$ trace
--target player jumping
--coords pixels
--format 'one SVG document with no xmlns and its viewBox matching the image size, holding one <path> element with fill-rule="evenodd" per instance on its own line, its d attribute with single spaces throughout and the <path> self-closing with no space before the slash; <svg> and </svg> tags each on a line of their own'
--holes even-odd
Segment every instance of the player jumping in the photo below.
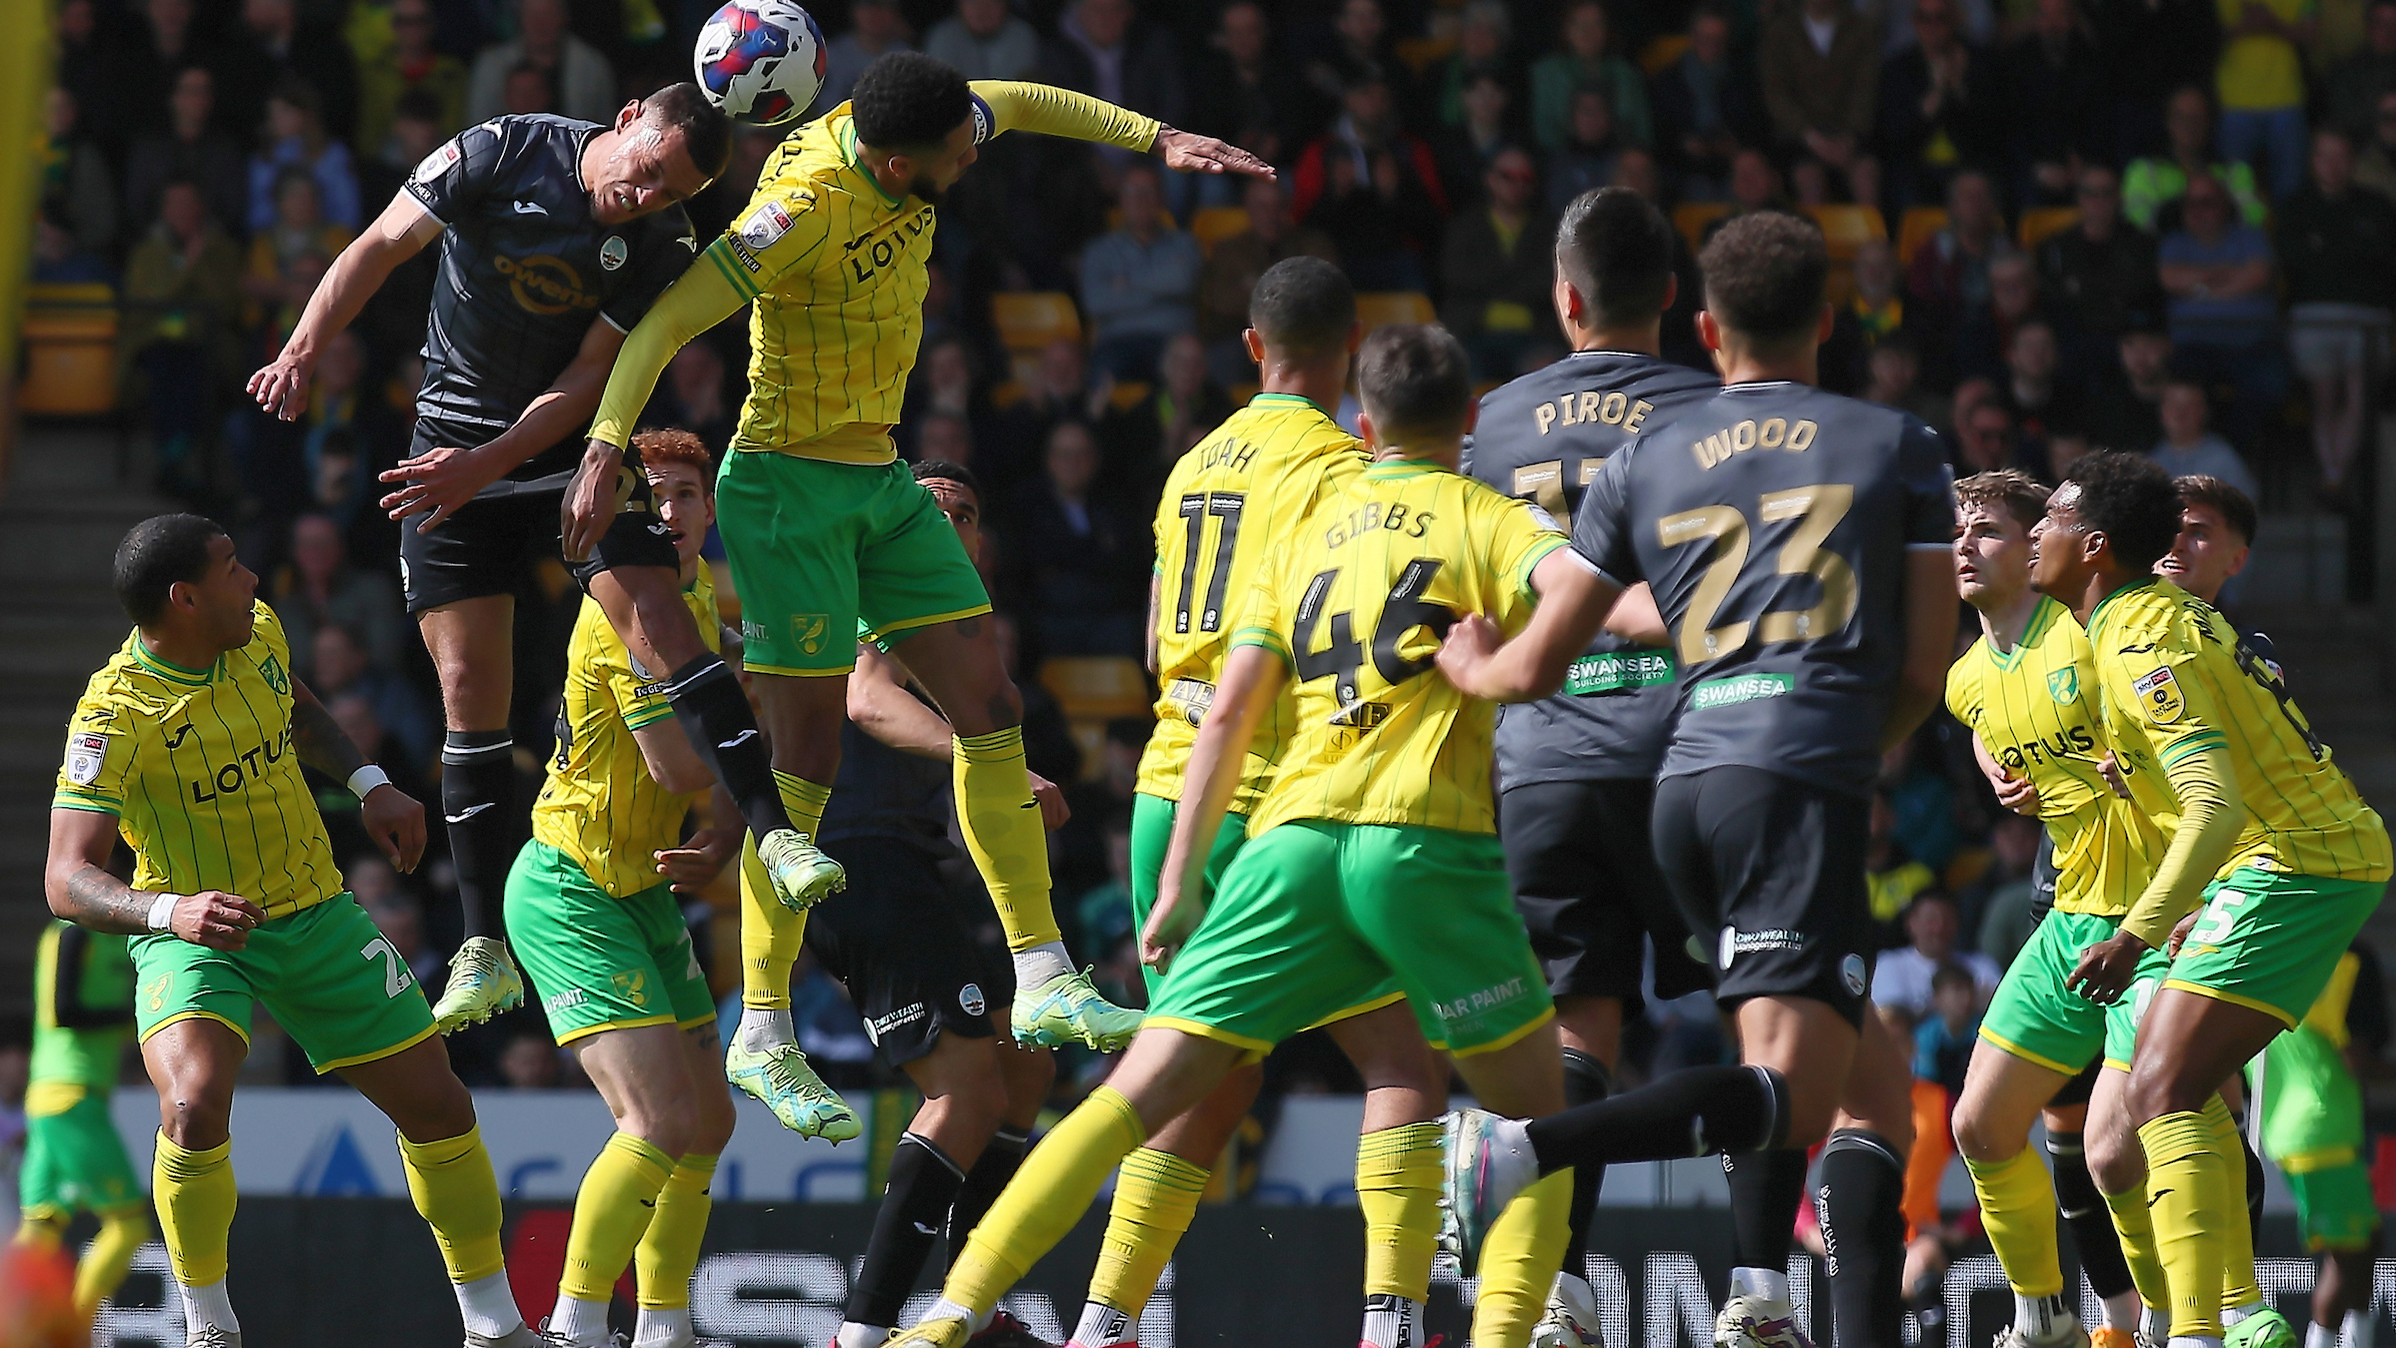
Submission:
<svg viewBox="0 0 2396 1348">
<path fill-rule="evenodd" d="M 2212 608 L 2152 573 L 2181 531 L 2181 497 L 2168 473 L 2144 456 L 2104 453 L 2076 462 L 2033 535 L 2037 588 L 2071 606 L 2090 636 L 2110 743 L 2133 802 L 2169 836 L 2169 850 L 2113 936 L 2085 950 L 2067 982 L 2092 1001 L 2110 1007 L 2105 1071 L 2091 1104 L 2090 1166 L 2120 1213 L 2143 1188 L 2152 1216 L 2151 1236 L 2125 1223 L 2125 1248 L 2150 1240 L 2168 1283 L 2175 1345 L 2268 1344 L 2293 1343 L 2286 1321 L 2249 1287 L 2252 1241 L 2240 1213 L 2245 1170 L 2236 1131 L 2216 1089 L 2314 1004 L 2351 939 L 2378 904 L 2392 869 L 2389 835 L 2290 699 L 2283 683 Z M 2225 1297 L 2225 1271 L 2239 1276 Z"/>
<path fill-rule="evenodd" d="M 1017 968 L 1012 1030 L 1026 1043 L 1119 1046 L 1137 1026 L 1137 1014 L 1108 1005 L 1070 961 L 1051 910 L 1046 842 L 1023 759 L 1020 698 L 1003 669 L 984 586 L 933 499 L 897 461 L 890 435 L 918 349 L 938 204 L 988 138 L 1016 129 L 1158 152 L 1177 170 L 1272 173 L 1250 154 L 1081 95 L 1031 83 L 973 82 L 936 59 L 906 52 L 880 57 L 859 76 L 851 102 L 808 124 L 770 155 L 748 210 L 636 327 L 610 377 L 577 485 L 567 498 L 566 545 L 570 557 L 598 543 L 614 517 L 620 452 L 659 375 L 680 346 L 752 302 L 750 391 L 718 484 L 722 534 L 743 605 L 744 636 L 784 801 L 803 832 L 814 833 L 838 770 L 845 684 L 861 626 L 891 641 L 954 729 L 953 774 L 960 830 L 997 906 Z M 801 942 L 798 924 L 775 905 L 752 900 L 743 904 L 744 1016 L 726 1060 L 733 1074 L 792 1043 L 786 985 Z"/>
<path fill-rule="evenodd" d="M 626 104 L 610 127 L 543 115 L 500 117 L 471 128 L 431 152 L 384 211 L 328 269 L 279 356 L 248 383 L 260 406 L 291 420 L 305 411 L 316 354 L 354 318 L 394 269 L 437 237 L 442 244 L 411 456 L 382 477 L 397 486 L 382 502 L 403 527 L 402 585 L 441 680 L 448 729 L 440 788 L 467 932 L 435 1014 L 446 1032 L 515 1006 L 523 994 L 517 974 L 486 924 L 506 885 L 515 820 L 511 730 L 513 592 L 533 558 L 546 554 L 575 447 L 626 334 L 691 260 L 696 241 L 680 205 L 720 173 L 730 154 L 729 122 L 687 82 Z M 695 753 L 733 793 L 783 901 L 800 907 L 825 893 L 837 875 L 789 825 L 745 694 L 684 609 L 676 560 L 637 464 L 613 465 L 604 482 L 623 518 L 569 553 L 577 576 L 648 670 L 665 672 L 666 694 Z"/>
<path fill-rule="evenodd" d="M 1503 843 L 1517 901 L 1556 1002 L 1568 1105 L 1579 1105 L 1611 1095 L 1625 1014 L 1639 1008 L 1646 949 L 1653 936 L 1655 993 L 1666 1000 L 1711 987 L 1710 970 L 1688 952 L 1688 934 L 1655 861 L 1649 834 L 1655 780 L 1676 703 L 1674 662 L 1645 584 L 1628 591 L 1555 697 L 1501 709 L 1496 741 Z M 1659 358 L 1661 315 L 1675 297 L 1672 226 L 1652 204 L 1625 188 L 1584 193 L 1568 206 L 1557 230 L 1554 305 L 1574 354 L 1486 395 L 1463 468 L 1502 492 L 1535 502 L 1565 529 L 1603 459 L 1654 419 L 1719 388 L 1719 379 Z M 1576 1166 L 1570 1230 L 1563 1266 L 1534 1348 L 1585 1348 L 1598 1342 L 1596 1296 L 1584 1278 L 1587 1228 L 1605 1175 L 1602 1165 Z"/>
<path fill-rule="evenodd" d="M 640 674 L 596 599 L 584 598 L 571 634 L 554 757 L 532 814 L 533 831 L 509 875 L 505 916 L 556 1041 L 571 1048 L 616 1120 L 616 1131 L 586 1171 L 577 1195 L 556 1304 L 545 1337 L 560 1348 L 609 1348 L 608 1310 L 617 1279 L 638 1259 L 639 1348 L 693 1348 L 688 1295 L 711 1205 L 709 1182 L 734 1125 L 733 1103 L 719 1068 L 715 1006 L 682 917 L 680 893 L 702 889 L 741 851 L 742 832 L 733 804 L 672 720 L 675 712 L 660 681 Z M 670 531 L 694 625 L 712 640 L 722 629 L 700 548 L 713 521 L 710 453 L 687 431 L 647 431 L 635 438 L 660 520 Z M 716 790 L 711 826 L 684 839 L 680 830 L 697 794 Z"/>
<path fill-rule="evenodd" d="M 1693 932 L 1718 933 L 1717 995 L 1736 1012 L 1746 1066 L 1689 1069 L 1614 1098 L 1526 1124 L 1477 1110 L 1452 1116 L 1448 1191 L 1459 1240 L 1469 1252 L 1515 1192 L 1563 1167 L 1725 1152 L 1730 1173 L 1737 1260 L 1715 1338 L 1725 1346 L 1802 1339 L 1788 1294 L 1786 1262 L 1810 1144 L 1828 1134 L 1818 1212 L 1840 1255 L 1831 1301 L 1842 1344 L 1894 1348 L 1901 1342 L 1902 1173 L 1911 1135 L 1909 1077 L 1891 1039 L 1866 1006 L 1872 944 L 1865 878 L 1869 791 L 1882 751 L 1905 740 L 1936 705 L 1956 622 L 1948 552 L 1954 523 L 1948 472 L 1934 434 L 1911 416 L 1814 390 L 1817 346 L 1830 329 L 1822 235 L 1801 218 L 1763 211 L 1725 225 L 1702 257 L 1707 303 L 1697 327 L 1726 379 L 1720 394 L 1659 419 L 1605 461 L 1574 517 L 1574 549 L 1594 567 L 1543 599 L 1538 620 L 1511 643 L 1478 618 L 1452 627 L 1439 660 L 1460 689 L 1516 702 L 1554 694 L 1625 586 L 1650 581 L 1681 669 L 1679 715 L 1657 785 L 1653 829 L 1657 857 Z"/>
<path fill-rule="evenodd" d="M 161 1111 L 151 1187 L 194 1348 L 240 1348 L 241 1331 L 226 1291 L 227 1247 L 237 1196 L 228 1121 L 253 1005 L 261 1001 L 321 1073 L 337 1072 L 395 1122 L 411 1195 L 433 1231 L 462 1311 L 467 1348 L 535 1348 L 509 1288 L 502 1260 L 500 1196 L 469 1094 L 451 1069 L 429 1008 L 405 961 L 345 888 L 302 763 L 358 794 L 365 828 L 399 871 L 413 870 L 426 843 L 422 807 L 394 789 L 290 670 L 286 637 L 228 536 L 206 518 L 169 514 L 135 525 L 116 550 L 113 587 L 137 629 L 90 683 L 74 714 L 51 811 L 47 890 L 52 912 L 96 931 L 133 936 L 137 1033 Z M 137 856 L 132 886 L 104 870 L 120 833 Z"/>
</svg>

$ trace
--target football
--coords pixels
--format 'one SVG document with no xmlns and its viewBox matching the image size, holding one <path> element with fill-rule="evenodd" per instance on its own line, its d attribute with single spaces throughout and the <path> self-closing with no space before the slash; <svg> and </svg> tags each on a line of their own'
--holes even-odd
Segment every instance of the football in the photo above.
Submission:
<svg viewBox="0 0 2396 1348">
<path fill-rule="evenodd" d="M 826 69 L 826 46 L 818 24 L 806 10 L 786 0 L 729 0 L 707 21 L 698 38 L 694 54 L 695 78 L 709 98 L 736 121 L 757 125 L 777 125 L 802 115 L 820 90 Z"/>
</svg>

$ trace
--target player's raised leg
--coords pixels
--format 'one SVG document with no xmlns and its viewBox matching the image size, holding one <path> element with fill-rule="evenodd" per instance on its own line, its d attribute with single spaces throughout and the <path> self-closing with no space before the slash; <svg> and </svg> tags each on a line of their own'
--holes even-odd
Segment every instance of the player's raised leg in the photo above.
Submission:
<svg viewBox="0 0 2396 1348">
<path fill-rule="evenodd" d="M 520 812 L 514 800 L 514 744 L 509 722 L 513 680 L 513 596 L 485 593 L 424 609 L 415 616 L 441 685 L 446 731 L 442 753 L 441 806 L 457 878 L 465 939 L 453 958 L 434 1017 L 446 1033 L 520 1006 L 524 991 L 520 976 L 489 917 L 502 902 Z M 402 527 L 416 533 L 418 521 Z"/>
<path fill-rule="evenodd" d="M 740 945 L 742 956 L 742 1013 L 737 1028 L 725 1047 L 723 1070 L 730 1083 L 766 1105 L 784 1125 L 803 1136 L 823 1137 L 836 1143 L 859 1135 L 863 1125 L 838 1093 L 822 1082 L 798 1047 L 790 1013 L 790 979 L 807 931 L 807 914 L 791 912 L 780 900 L 752 835 L 745 839 L 740 865 Z"/>
</svg>

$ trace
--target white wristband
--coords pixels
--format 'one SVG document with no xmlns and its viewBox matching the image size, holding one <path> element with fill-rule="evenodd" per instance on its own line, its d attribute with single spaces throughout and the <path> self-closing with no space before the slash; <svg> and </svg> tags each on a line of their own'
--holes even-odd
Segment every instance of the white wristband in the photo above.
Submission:
<svg viewBox="0 0 2396 1348">
<path fill-rule="evenodd" d="M 388 785 L 390 780 L 384 770 L 374 764 L 368 763 L 349 776 L 347 787 L 360 801 L 378 787 Z"/>
<path fill-rule="evenodd" d="M 182 896 L 174 893 L 161 893 L 155 899 L 146 917 L 146 927 L 151 932 L 163 932 L 169 929 L 173 908 Z"/>
</svg>

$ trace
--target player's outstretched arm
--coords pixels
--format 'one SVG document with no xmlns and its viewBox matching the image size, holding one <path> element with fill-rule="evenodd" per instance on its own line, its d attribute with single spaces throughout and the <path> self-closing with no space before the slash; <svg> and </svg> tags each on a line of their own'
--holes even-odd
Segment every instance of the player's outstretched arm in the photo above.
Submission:
<svg viewBox="0 0 2396 1348">
<path fill-rule="evenodd" d="M 1626 640 L 1653 647 L 1669 647 L 1671 639 L 1648 582 L 1638 582 L 1624 590 L 1604 621 L 1604 630 Z"/>
<path fill-rule="evenodd" d="M 1481 614 L 1466 614 L 1450 627 L 1437 658 L 1443 677 L 1465 694 L 1503 702 L 1531 701 L 1560 690 L 1571 661 L 1584 651 L 1625 590 L 1568 547 L 1558 547 L 1539 560 L 1530 579 L 1540 602 L 1522 631 L 1510 641 L 1503 640 L 1499 627 Z"/>
<path fill-rule="evenodd" d="M 366 787 L 360 794 L 362 826 L 398 872 L 412 872 L 420 860 L 427 840 L 423 806 L 391 785 L 303 682 L 293 679 L 292 737 L 302 763 L 355 789 Z M 359 773 L 371 772 L 372 781 L 360 782 Z"/>
<path fill-rule="evenodd" d="M 382 498 L 380 504 L 395 521 L 420 512 L 430 512 L 421 528 L 432 529 L 504 475 L 589 424 L 627 335 L 603 318 L 593 321 L 573 361 L 548 388 L 530 402 L 509 430 L 474 450 L 439 445 L 380 474 L 380 482 L 404 484 Z"/>
<path fill-rule="evenodd" d="M 907 690 L 906 685 L 913 677 L 902 661 L 868 642 L 858 643 L 857 664 L 847 680 L 846 712 L 851 722 L 875 740 L 907 754 L 943 762 L 952 761 L 955 731 L 940 713 Z M 1072 813 L 1061 788 L 1036 773 L 1028 773 L 1030 784 L 1046 830 L 1053 832 L 1069 821 Z"/>
<path fill-rule="evenodd" d="M 249 932 L 265 920 L 263 910 L 245 898 L 216 891 L 185 895 L 135 889 L 105 869 L 118 840 L 119 827 L 116 815 L 74 808 L 53 808 L 45 886 L 52 914 L 99 932 L 133 935 L 164 931 L 186 941 L 214 949 L 235 950 L 245 948 Z"/>
<path fill-rule="evenodd" d="M 1202 922 L 1207 902 L 1204 874 L 1217 835 L 1244 773 L 1250 742 L 1290 674 L 1285 655 L 1269 646 L 1236 644 L 1225 661 L 1217 689 L 1186 762 L 1182 793 L 1159 879 L 1159 896 L 1141 936 L 1141 962 L 1161 972 Z"/>
<path fill-rule="evenodd" d="M 336 258 L 318 284 L 276 360 L 255 372 L 247 383 L 248 392 L 262 409 L 287 421 L 295 419 L 307 406 L 313 367 L 324 344 L 351 323 L 393 270 L 439 235 L 443 226 L 405 190 Z"/>
<path fill-rule="evenodd" d="M 1016 130 L 1112 145 L 1159 156 L 1167 167 L 1177 171 L 1219 174 L 1229 171 L 1269 179 L 1276 177 L 1274 167 L 1247 151 L 1217 139 L 1184 131 L 1093 97 L 1049 85 L 1017 81 L 973 81 L 970 87 L 994 115 L 993 135 Z"/>
<path fill-rule="evenodd" d="M 1942 701 L 1953 654 L 1958 617 L 1952 554 L 1942 547 L 1915 546 L 1905 553 L 1903 606 L 1906 637 L 1904 659 L 1879 742 L 1883 753 L 1909 737 Z"/>
</svg>

